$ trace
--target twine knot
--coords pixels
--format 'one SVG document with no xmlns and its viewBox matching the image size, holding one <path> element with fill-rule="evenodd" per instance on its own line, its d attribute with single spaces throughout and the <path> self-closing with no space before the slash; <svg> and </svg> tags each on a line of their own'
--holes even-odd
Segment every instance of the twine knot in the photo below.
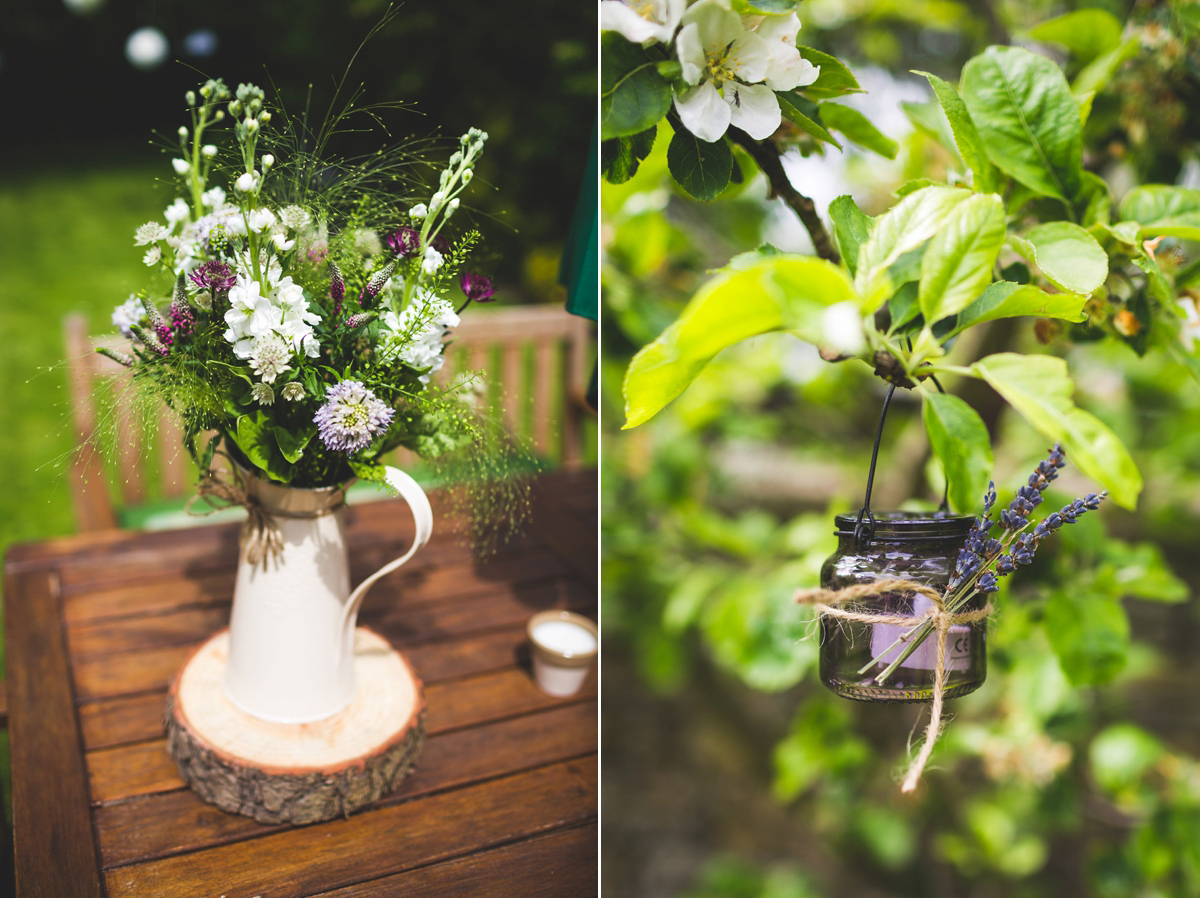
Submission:
<svg viewBox="0 0 1200 898">
<path fill-rule="evenodd" d="M 945 692 L 949 671 L 946 662 L 946 644 L 950 628 L 956 625 L 976 623 L 987 618 L 993 609 L 990 603 L 981 609 L 966 611 L 947 611 L 942 593 L 922 584 L 903 578 L 886 578 L 869 583 L 855 584 L 836 590 L 820 588 L 797 591 L 795 598 L 798 603 L 812 605 L 819 615 L 855 622 L 911 627 L 910 632 L 927 619 L 933 627 L 932 635 L 936 640 L 936 656 L 930 718 L 922 747 L 910 764 L 903 781 L 902 792 L 908 793 L 915 790 L 941 730 Z M 931 602 L 930 607 L 921 615 L 901 615 L 849 609 L 841 607 L 866 598 L 877 597 L 890 592 L 907 592 L 923 596 Z"/>
</svg>

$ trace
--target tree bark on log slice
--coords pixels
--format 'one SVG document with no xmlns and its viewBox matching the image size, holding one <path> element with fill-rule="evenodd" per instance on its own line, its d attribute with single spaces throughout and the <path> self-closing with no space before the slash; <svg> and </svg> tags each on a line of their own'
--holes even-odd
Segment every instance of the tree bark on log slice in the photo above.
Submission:
<svg viewBox="0 0 1200 898">
<path fill-rule="evenodd" d="M 229 649 L 229 631 L 223 630 L 199 648 L 177 676 L 169 691 L 165 711 L 168 751 L 178 766 L 182 779 L 202 798 L 228 812 L 249 816 L 262 823 L 307 824 L 349 814 L 397 787 L 414 765 L 424 740 L 424 701 L 422 685 L 406 659 L 376 633 L 361 627 L 355 632 L 355 696 L 347 708 L 327 719 L 308 724 L 279 724 L 261 720 L 234 707 L 220 685 Z"/>
</svg>

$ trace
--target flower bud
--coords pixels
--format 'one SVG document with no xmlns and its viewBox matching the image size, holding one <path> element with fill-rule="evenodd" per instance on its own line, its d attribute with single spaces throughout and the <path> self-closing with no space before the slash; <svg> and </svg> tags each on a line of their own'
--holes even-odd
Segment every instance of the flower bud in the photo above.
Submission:
<svg viewBox="0 0 1200 898">
<path fill-rule="evenodd" d="M 460 202 L 458 198 L 453 198 L 447 205 L 445 212 L 445 217 L 448 218 L 456 211 L 459 206 Z"/>
<path fill-rule="evenodd" d="M 218 149 L 215 145 L 211 144 L 202 146 L 201 151 L 202 155 L 208 158 L 212 158 L 217 155 Z"/>
<path fill-rule="evenodd" d="M 254 190 L 257 180 L 254 172 L 247 172 L 240 175 L 235 184 L 235 189 L 244 193 Z"/>
<path fill-rule="evenodd" d="M 190 164 L 185 160 L 181 158 L 176 158 L 171 160 L 172 166 L 177 175 L 186 175 L 190 170 Z"/>
<path fill-rule="evenodd" d="M 462 176 L 462 180 L 464 184 L 469 184 L 473 177 L 473 170 L 470 168 L 468 168 L 463 171 Z"/>
<path fill-rule="evenodd" d="M 247 116 L 242 123 L 247 134 L 251 136 L 256 135 L 260 127 L 258 122 L 254 117 Z"/>
<path fill-rule="evenodd" d="M 234 100 L 229 103 L 229 113 L 232 115 L 237 116 L 241 114 L 242 108 L 242 103 L 238 100 Z"/>
<path fill-rule="evenodd" d="M 419 221 L 425 218 L 428 214 L 428 210 L 425 204 L 418 204 L 410 208 L 409 215 L 413 221 Z"/>
<path fill-rule="evenodd" d="M 178 134 L 181 139 L 186 139 L 189 133 L 187 127 L 181 125 L 178 129 Z"/>
<path fill-rule="evenodd" d="M 270 169 L 273 165 L 275 161 L 273 154 L 264 154 L 261 159 L 264 171 Z"/>
<path fill-rule="evenodd" d="M 194 107 L 196 100 L 196 95 L 194 91 L 189 90 L 185 94 L 185 100 L 189 107 Z M 203 88 L 202 90 L 202 96 L 203 94 Z"/>
<path fill-rule="evenodd" d="M 222 121 L 225 117 L 225 111 L 218 109 L 214 115 L 214 121 Z"/>
<path fill-rule="evenodd" d="M 260 123 L 265 125 L 271 121 L 271 115 L 269 111 L 264 110 L 258 116 Z"/>
</svg>

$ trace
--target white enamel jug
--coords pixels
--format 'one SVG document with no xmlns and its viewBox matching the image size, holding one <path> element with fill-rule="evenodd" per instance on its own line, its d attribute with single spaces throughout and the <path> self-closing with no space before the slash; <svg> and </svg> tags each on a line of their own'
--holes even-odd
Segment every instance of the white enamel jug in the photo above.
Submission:
<svg viewBox="0 0 1200 898">
<path fill-rule="evenodd" d="M 246 475 L 247 492 L 272 517 L 282 539 L 282 552 L 253 565 L 243 547 L 238 568 L 230 626 L 229 656 L 223 679 L 224 692 L 235 706 L 252 716 L 275 723 L 299 724 L 317 721 L 337 713 L 352 701 L 355 691 L 353 648 L 356 617 L 365 593 L 376 580 L 402 565 L 431 538 L 433 514 L 426 494 L 410 476 L 392 467 L 386 468 L 387 481 L 409 505 L 416 525 L 413 543 L 405 554 L 384 566 L 351 591 L 344 528 L 344 488 L 294 489 Z"/>
</svg>

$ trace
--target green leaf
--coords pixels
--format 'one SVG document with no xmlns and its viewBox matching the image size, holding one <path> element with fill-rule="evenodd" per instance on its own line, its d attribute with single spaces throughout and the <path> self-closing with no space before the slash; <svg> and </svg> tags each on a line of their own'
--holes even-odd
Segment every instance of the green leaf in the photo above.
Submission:
<svg viewBox="0 0 1200 898">
<path fill-rule="evenodd" d="M 949 124 L 939 104 L 935 101 L 919 103 L 906 101 L 899 105 L 915 129 L 944 148 L 950 154 L 956 153 L 957 149 Z"/>
<path fill-rule="evenodd" d="M 272 427 L 275 439 L 281 454 L 287 461 L 294 464 L 302 457 L 304 449 L 317 432 L 317 426 L 309 425 L 297 432 L 278 426 Z"/>
<path fill-rule="evenodd" d="M 650 128 L 637 134 L 606 140 L 601 143 L 601 168 L 606 181 L 613 184 L 624 183 L 635 175 L 642 161 L 650 154 L 657 132 L 657 128 Z"/>
<path fill-rule="evenodd" d="M 1091 8 L 1077 10 L 1044 22 L 1031 29 L 1029 35 L 1037 40 L 1060 43 L 1082 62 L 1088 62 L 1120 45 L 1123 24 L 1107 10 Z"/>
<path fill-rule="evenodd" d="M 1074 96 L 1080 99 L 1096 93 L 1107 87 L 1118 70 L 1124 62 L 1138 55 L 1141 48 L 1140 39 L 1134 36 L 1123 43 L 1092 60 L 1076 77 L 1071 89 Z"/>
<path fill-rule="evenodd" d="M 1146 731 L 1130 723 L 1120 723 L 1109 727 L 1095 736 L 1089 749 L 1089 758 L 1092 774 L 1096 782 L 1110 794 L 1120 792 L 1136 784 L 1143 774 L 1163 756 L 1165 751 L 1161 743 Z"/>
<path fill-rule="evenodd" d="M 658 70 L 656 64 L 661 59 L 615 32 L 605 31 L 601 36 L 600 108 L 601 122 L 601 138 L 605 140 L 640 133 L 654 126 L 666 115 L 671 103 L 671 86 Z"/>
<path fill-rule="evenodd" d="M 981 294 L 992 278 L 992 269 L 1006 236 L 1006 218 L 1002 200 L 995 194 L 972 195 L 958 204 L 948 213 L 933 236 L 922 260 L 918 296 L 926 323 L 930 325 L 963 309 Z"/>
<path fill-rule="evenodd" d="M 879 283 L 887 268 L 902 255 L 916 248 L 935 234 L 945 219 L 956 206 L 972 195 L 971 191 L 962 188 L 936 187 L 922 189 L 910 194 L 877 219 L 870 237 L 860 248 L 855 286 L 866 304 L 873 304 L 881 289 L 886 290 L 886 284 Z M 864 310 L 873 312 L 873 306 Z"/>
<path fill-rule="evenodd" d="M 1186 601 L 1191 594 L 1187 584 L 1173 573 L 1158 546 L 1149 542 L 1133 544 L 1110 538 L 1105 545 L 1105 562 L 1114 565 L 1114 580 L 1123 595 L 1132 596 L 1143 600 L 1176 603 Z"/>
<path fill-rule="evenodd" d="M 1125 667 L 1130 639 L 1129 621 L 1119 601 L 1074 590 L 1061 590 L 1051 594 L 1045 608 L 1045 630 L 1064 674 L 1071 683 L 1077 686 L 1099 685 L 1109 681 Z"/>
<path fill-rule="evenodd" d="M 1144 185 L 1130 190 L 1120 202 L 1120 219 L 1139 222 L 1139 238 L 1166 236 L 1200 240 L 1200 190 L 1166 185 Z"/>
<path fill-rule="evenodd" d="M 834 226 L 834 231 L 838 246 L 851 275 L 855 273 L 860 246 L 869 238 L 874 221 L 859 209 L 850 195 L 843 195 L 836 198 L 829 206 L 829 214 Z"/>
<path fill-rule="evenodd" d="M 969 327 L 994 319 L 1028 316 L 1055 318 L 1075 322 L 1083 322 L 1087 317 L 1082 310 L 1088 296 L 1068 293 L 1048 293 L 1034 285 L 1023 285 L 1007 281 L 1000 281 L 990 285 L 977 300 L 960 312 L 954 333 L 960 332 Z"/>
<path fill-rule="evenodd" d="M 999 184 L 999 175 L 988 158 L 986 148 L 965 104 L 953 86 L 935 75 L 921 71 L 914 71 L 929 81 L 951 127 L 955 144 L 961 157 L 974 176 L 974 187 L 981 192 L 987 193 L 997 191 Z"/>
<path fill-rule="evenodd" d="M 884 135 L 858 110 L 835 103 L 825 102 L 820 105 L 821 119 L 828 128 L 839 131 L 852 141 L 888 159 L 894 159 L 898 150 L 898 143 Z"/>
<path fill-rule="evenodd" d="M 1133 509 L 1142 486 L 1142 478 L 1128 451 L 1112 431 L 1092 415 L 1076 407 L 1071 398 L 1074 385 L 1068 375 L 1066 361 L 1052 356 L 1003 353 L 985 357 L 971 366 L 972 372 L 986 381 L 1036 430 L 1051 441 L 1063 443 L 1069 458 L 1087 476 L 1107 489 L 1115 502 L 1129 509 Z"/>
<path fill-rule="evenodd" d="M 1104 284 L 1108 274 L 1108 257 L 1094 237 L 1085 229 L 1069 222 L 1055 221 L 1039 225 L 1024 235 L 1032 254 L 1031 260 L 1054 285 L 1065 291 L 1082 294 L 1089 294 Z"/>
<path fill-rule="evenodd" d="M 800 0 L 732 0 L 732 9 L 740 15 L 785 15 L 796 11 L 799 5 Z"/>
<path fill-rule="evenodd" d="M 939 186 L 939 182 L 933 180 L 928 178 L 919 178 L 906 181 L 896 188 L 893 192 L 893 196 L 900 199 L 923 188 L 931 186 Z"/>
<path fill-rule="evenodd" d="M 263 471 L 272 479 L 285 484 L 290 482 L 294 472 L 293 468 L 282 455 L 275 439 L 270 419 L 265 412 L 261 411 L 238 417 L 234 439 L 239 448 L 250 462 Z"/>
<path fill-rule="evenodd" d="M 1097 224 L 1106 225 L 1111 222 L 1113 202 L 1108 186 L 1104 179 L 1092 172 L 1084 171 L 1077 207 L 1081 207 L 1080 224 L 1087 229 Z"/>
<path fill-rule="evenodd" d="M 668 147 L 667 157 L 669 170 L 677 182 L 692 198 L 702 201 L 710 201 L 720 194 L 730 183 L 733 164 L 733 156 L 729 145 L 724 137 L 712 143 L 701 140 L 680 126 L 674 134 Z"/>
<path fill-rule="evenodd" d="M 820 72 L 815 82 L 800 89 L 808 96 L 817 99 L 827 99 L 848 94 L 864 92 L 852 72 L 841 61 L 830 55 L 808 47 L 801 46 L 797 48 L 802 58 L 820 68 Z"/>
<path fill-rule="evenodd" d="M 719 351 L 751 336 L 789 328 L 814 343 L 820 338 L 820 318 L 825 307 L 853 297 L 853 289 L 843 269 L 829 262 L 810 257 L 773 256 L 741 271 L 722 273 L 705 285 L 692 299 L 677 320 L 634 357 L 625 375 L 626 428 L 638 427 L 682 392 Z"/>
<path fill-rule="evenodd" d="M 960 91 L 993 164 L 1040 194 L 1070 201 L 1079 193 L 1082 168 L 1082 124 L 1079 108 L 1059 67 L 1052 61 L 1022 48 L 993 46 L 969 61 L 963 69 Z"/>
<path fill-rule="evenodd" d="M 993 460 L 988 431 L 979 415 L 963 400 L 957 396 L 923 390 L 923 419 L 934 455 L 939 459 L 948 481 L 950 506 L 959 512 L 971 512 L 978 506 L 990 480 Z"/>
<path fill-rule="evenodd" d="M 816 105 L 802 97 L 798 92 L 786 93 L 780 92 L 776 93 L 782 115 L 806 133 L 821 141 L 831 144 L 841 150 L 841 145 L 826 128 L 815 120 L 812 116 L 817 114 Z"/>
</svg>

